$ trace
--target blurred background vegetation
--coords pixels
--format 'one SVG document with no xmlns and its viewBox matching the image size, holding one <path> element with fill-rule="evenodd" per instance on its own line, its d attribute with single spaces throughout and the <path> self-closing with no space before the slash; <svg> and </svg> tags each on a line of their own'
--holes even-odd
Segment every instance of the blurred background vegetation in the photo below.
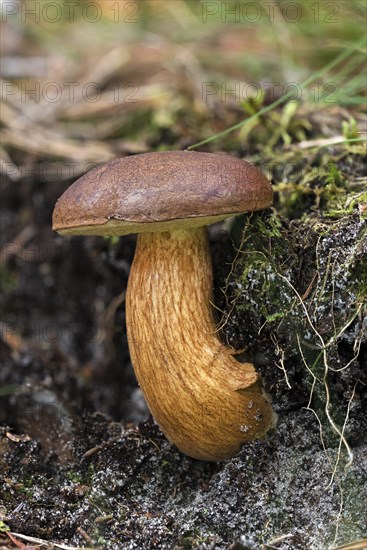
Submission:
<svg viewBox="0 0 367 550">
<path fill-rule="evenodd" d="M 362 111 L 366 81 L 364 57 L 366 4 L 363 0 L 338 0 L 333 2 L 279 1 L 252 1 L 142 0 L 57 1 L 49 2 L 3 0 L 1 4 L 2 16 L 1 50 L 2 60 L 2 163 L 13 180 L 21 175 L 17 169 L 26 157 L 27 165 L 46 159 L 67 159 L 74 161 L 73 177 L 86 170 L 85 163 L 98 163 L 122 154 L 161 149 L 183 148 L 216 134 L 241 121 L 290 92 L 292 96 L 288 106 L 255 118 L 239 130 L 215 142 L 214 148 L 239 153 L 295 143 L 311 138 L 336 136 L 357 137 L 365 128 L 366 118 Z M 349 52 L 346 58 L 306 87 L 301 84 L 342 53 Z M 67 180 L 70 168 L 64 164 L 58 167 Z"/>
</svg>

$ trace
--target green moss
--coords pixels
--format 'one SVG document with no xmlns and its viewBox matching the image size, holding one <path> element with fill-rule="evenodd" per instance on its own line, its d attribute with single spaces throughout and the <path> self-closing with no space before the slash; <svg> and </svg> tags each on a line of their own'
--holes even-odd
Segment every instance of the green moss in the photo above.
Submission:
<svg viewBox="0 0 367 550">
<path fill-rule="evenodd" d="M 84 482 L 83 477 L 80 472 L 71 471 L 67 471 L 65 474 L 65 477 L 71 481 L 75 483 L 79 483 L 83 484 Z"/>
<path fill-rule="evenodd" d="M 252 313 L 256 318 L 262 322 L 274 323 L 284 318 L 292 307 L 294 300 L 286 284 L 281 277 L 283 270 L 281 266 L 277 265 L 276 261 L 283 253 L 285 233 L 282 228 L 283 222 L 275 212 L 272 215 L 261 213 L 245 216 L 245 227 L 242 241 L 240 245 L 241 254 L 238 261 L 239 267 L 239 277 L 236 284 L 237 287 L 235 291 L 236 305 L 239 311 Z"/>
<path fill-rule="evenodd" d="M 7 525 L 2 521 L 0 521 L 0 533 L 5 533 L 6 531 L 10 531 L 10 529 L 8 525 Z"/>
<path fill-rule="evenodd" d="M 303 156 L 286 152 L 286 161 L 291 167 L 287 182 L 276 164 L 271 169 L 276 194 L 274 211 L 243 217 L 242 238 L 235 241 L 239 251 L 232 269 L 233 279 L 227 281 L 227 300 L 237 324 L 241 326 L 242 341 L 247 343 L 250 357 L 261 347 L 265 347 L 268 361 L 278 365 L 281 356 L 285 375 L 295 365 L 309 393 L 310 404 L 319 417 L 325 439 L 335 445 L 340 441 L 340 427 L 344 424 L 351 389 L 337 396 L 346 379 L 352 388 L 358 381 L 358 365 L 367 341 L 366 324 L 367 284 L 367 224 L 366 217 L 367 191 L 365 178 L 365 157 L 358 149 L 354 152 L 343 149 L 332 157 L 328 151 L 307 153 Z"/>
</svg>

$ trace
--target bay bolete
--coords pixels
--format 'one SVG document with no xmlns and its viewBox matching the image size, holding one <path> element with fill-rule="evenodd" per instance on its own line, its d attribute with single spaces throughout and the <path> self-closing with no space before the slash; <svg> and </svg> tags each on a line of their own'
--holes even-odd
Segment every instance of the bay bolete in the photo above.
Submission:
<svg viewBox="0 0 367 550">
<path fill-rule="evenodd" d="M 139 233 L 134 259 L 129 277 L 126 299 L 126 317 L 130 355 L 138 381 L 152 414 L 168 439 L 184 453 L 197 459 L 217 461 L 226 459 L 236 454 L 244 442 L 263 437 L 273 424 L 274 417 L 270 403 L 262 388 L 259 376 L 252 363 L 241 363 L 233 358 L 234 351 L 223 344 L 218 337 L 212 309 L 212 271 L 206 226 L 237 214 L 266 208 L 272 204 L 271 184 L 257 168 L 244 161 L 227 155 L 180 151 L 141 154 L 114 160 L 87 173 L 67 189 L 55 206 L 53 217 L 53 229 L 64 235 L 87 235 L 118 236 L 133 233 Z"/>
</svg>

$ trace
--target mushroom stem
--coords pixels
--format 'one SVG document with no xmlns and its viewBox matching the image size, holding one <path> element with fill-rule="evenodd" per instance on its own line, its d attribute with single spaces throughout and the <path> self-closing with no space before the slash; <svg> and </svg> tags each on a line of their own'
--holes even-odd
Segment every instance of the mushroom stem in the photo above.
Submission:
<svg viewBox="0 0 367 550">
<path fill-rule="evenodd" d="M 211 303 L 212 299 L 212 267 L 206 229 L 202 227 L 195 229 L 139 234 L 134 260 L 130 274 L 126 299 L 127 326 L 130 354 L 137 378 L 153 416 L 169 440 L 184 453 L 197 459 L 217 461 L 229 458 L 238 452 L 242 443 L 263 436 L 273 424 L 272 408 L 261 387 L 260 379 L 251 363 L 238 363 L 232 356 L 234 352 L 220 341 L 217 335 Z"/>
</svg>

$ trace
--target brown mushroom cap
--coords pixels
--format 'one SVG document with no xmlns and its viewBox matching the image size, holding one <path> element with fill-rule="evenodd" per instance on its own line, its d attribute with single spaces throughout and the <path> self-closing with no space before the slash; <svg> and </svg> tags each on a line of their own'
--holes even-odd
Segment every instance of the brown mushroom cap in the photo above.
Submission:
<svg viewBox="0 0 367 550">
<path fill-rule="evenodd" d="M 228 155 L 220 154 L 178 151 L 148 153 L 116 159 L 87 173 L 69 187 L 57 202 L 53 215 L 53 229 L 63 234 L 98 235 L 123 235 L 131 233 L 149 232 L 201 226 L 214 223 L 232 215 L 264 209 L 272 205 L 273 197 L 270 183 L 260 170 L 247 162 Z"/>
</svg>

